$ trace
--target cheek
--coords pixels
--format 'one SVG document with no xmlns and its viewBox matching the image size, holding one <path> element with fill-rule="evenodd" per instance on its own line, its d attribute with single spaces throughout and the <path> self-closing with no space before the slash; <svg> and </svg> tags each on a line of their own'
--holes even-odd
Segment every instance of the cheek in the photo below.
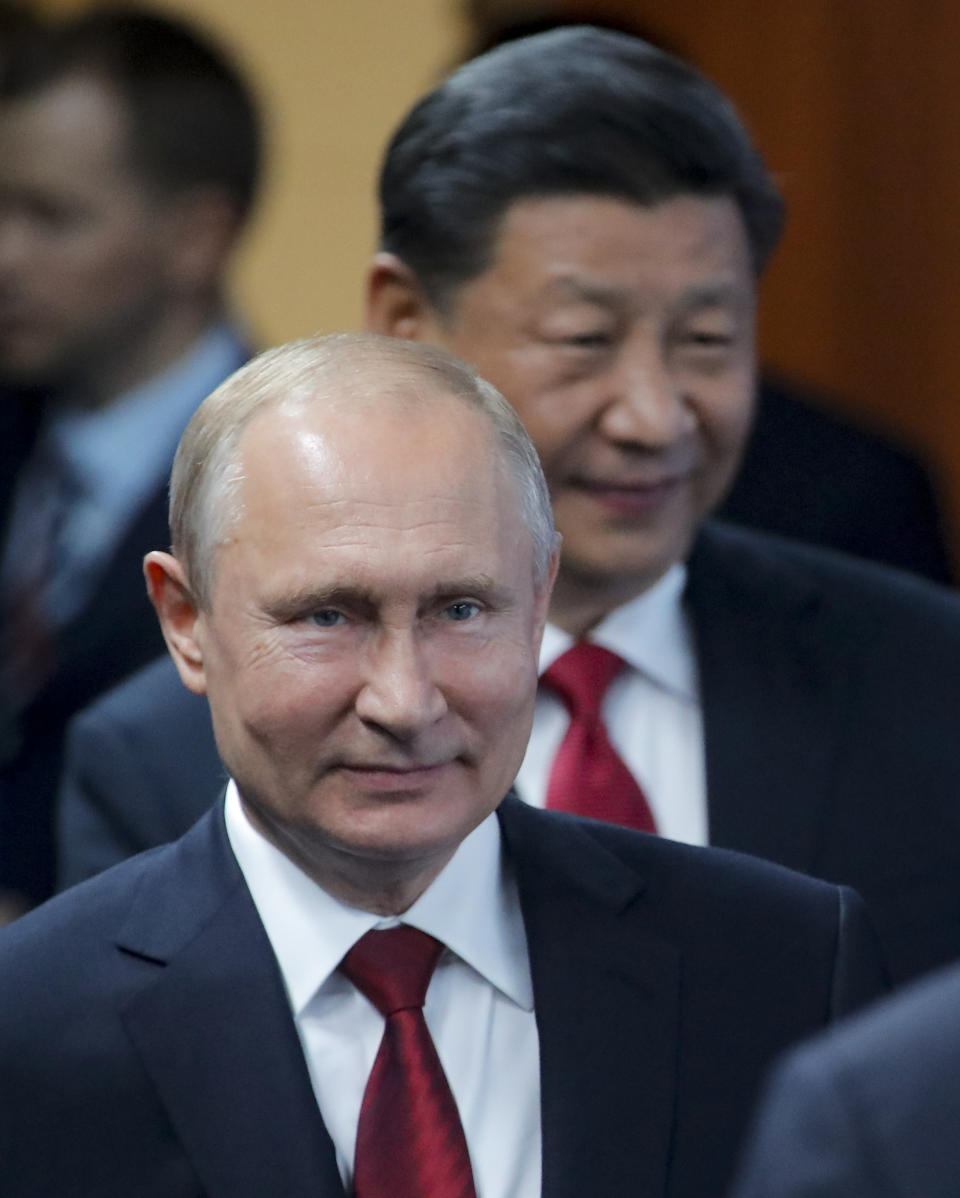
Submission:
<svg viewBox="0 0 960 1198">
<path fill-rule="evenodd" d="M 283 653 L 273 640 L 255 637 L 237 639 L 215 635 L 206 630 L 199 633 L 208 694 L 216 722 L 235 739 L 251 738 L 264 741 L 294 737 L 319 709 L 318 696 L 331 690 L 323 685 L 323 672 L 313 669 Z M 230 615 L 219 619 L 220 626 L 230 626 Z"/>
<path fill-rule="evenodd" d="M 521 400 L 515 401 L 508 395 L 537 450 L 548 482 L 552 487 L 567 461 L 580 455 L 589 437 L 600 405 L 595 386 L 542 386 L 530 388 Z"/>
<path fill-rule="evenodd" d="M 721 457 L 738 456 L 749 433 L 753 418 L 755 381 L 752 369 L 744 369 L 717 383 L 705 394 L 699 406 L 699 421 L 704 434 L 716 454 Z"/>
<path fill-rule="evenodd" d="M 492 733 L 498 732 L 510 736 L 514 730 L 523 733 L 525 714 L 532 713 L 537 680 L 535 660 L 531 652 L 532 633 L 529 638 L 500 641 L 488 652 L 477 656 L 471 662 L 455 665 L 446 671 L 446 679 L 442 684 L 450 706 L 472 725 Z"/>
<path fill-rule="evenodd" d="M 84 235 L 78 235 L 62 257 L 71 270 L 76 284 L 83 282 L 111 289 L 100 295 L 100 304 L 120 307 L 125 297 L 151 291 L 162 267 L 163 252 L 156 242 L 156 233 L 142 221 L 126 221 L 118 226 L 107 224 Z"/>
<path fill-rule="evenodd" d="M 304 740 L 316 746 L 319 737 L 327 733 L 348 704 L 346 698 L 350 689 L 339 672 L 328 668 L 319 670 L 297 661 L 251 672 L 238 698 L 237 713 L 246 728 L 258 739 L 293 746 Z"/>
</svg>

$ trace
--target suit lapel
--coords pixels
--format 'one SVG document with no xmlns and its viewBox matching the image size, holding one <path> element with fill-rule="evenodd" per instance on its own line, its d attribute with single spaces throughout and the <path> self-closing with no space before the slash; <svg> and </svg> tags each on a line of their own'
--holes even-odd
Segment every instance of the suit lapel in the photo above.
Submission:
<svg viewBox="0 0 960 1198">
<path fill-rule="evenodd" d="M 679 952 L 651 929 L 641 878 L 570 820 L 545 816 L 508 797 L 501 806 L 500 816 L 508 851 L 515 864 L 529 948 L 540 1049 L 543 1150 L 543 1198 L 580 1198 L 588 1192 L 610 1198 L 661 1198 L 665 1194 L 671 1130 L 674 1116 L 679 1005 Z"/>
<path fill-rule="evenodd" d="M 820 829 L 828 809 L 839 725 L 843 718 L 847 680 L 824 650 L 819 591 L 764 539 L 710 525 L 703 531 L 690 563 L 686 599 L 694 627 L 703 709 L 710 839 L 713 844 L 755 854 L 801 870 L 810 870 L 815 864 Z"/>
<path fill-rule="evenodd" d="M 307 1193 L 322 1198 L 344 1198 L 333 1147 L 320 1116 L 278 967 L 254 906 L 228 846 L 220 805 L 176 846 L 177 865 L 143 884 L 118 939 L 118 951 L 129 957 L 131 968 L 154 973 L 123 1010 L 123 1020 L 174 1130 L 210 1198 L 299 1198 Z"/>
</svg>

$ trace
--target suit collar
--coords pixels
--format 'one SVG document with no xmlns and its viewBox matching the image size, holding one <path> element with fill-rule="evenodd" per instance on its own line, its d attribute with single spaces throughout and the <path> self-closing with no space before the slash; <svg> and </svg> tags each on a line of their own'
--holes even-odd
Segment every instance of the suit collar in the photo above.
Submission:
<svg viewBox="0 0 960 1198">
<path fill-rule="evenodd" d="M 304 1193 L 343 1198 L 332 1144 L 322 1123 L 275 959 L 228 844 L 219 805 L 179 842 L 145 860 L 141 883 L 117 937 L 117 949 L 130 959 L 133 995 L 122 1009 L 124 1025 L 209 1198 L 297 1198 Z M 540 1042 L 544 1198 L 580 1198 L 583 1193 L 664 1195 L 675 1101 L 681 954 L 656 928 L 640 836 L 536 810 L 508 797 L 498 811 L 507 851 L 515 869 L 528 944 Z M 615 851 L 619 844 L 630 844 L 629 863 Z M 616 1153 L 597 1148 L 616 1143 Z"/>
<path fill-rule="evenodd" d="M 715 524 L 704 527 L 691 559 L 686 599 L 693 623 L 701 685 L 711 843 L 759 855 L 801 870 L 814 868 L 820 830 L 829 808 L 835 754 L 846 701 L 848 679 L 834 656 L 825 652 L 832 639 L 824 631 L 821 591 L 808 572 L 776 539 Z"/>
<path fill-rule="evenodd" d="M 235 782 L 228 783 L 224 814 L 228 838 L 276 957 L 297 1019 L 363 933 L 383 923 L 382 917 L 341 901 L 329 894 L 253 827 L 243 809 Z M 501 836 L 495 816 L 491 814 L 466 837 L 445 867 L 403 916 L 402 921 L 435 937 L 518 1005 L 531 1012 L 533 1000 L 522 920 L 515 886 L 502 868 Z"/>
<path fill-rule="evenodd" d="M 122 1011 L 124 1025 L 209 1198 L 259 1198 L 264 1194 L 294 1198 L 310 1192 L 324 1198 L 344 1198 L 333 1148 L 320 1116 L 280 974 L 262 926 L 226 840 L 220 804 L 185 837 L 144 864 L 144 875 L 116 944 L 142 979 Z"/>
<path fill-rule="evenodd" d="M 583 1193 L 664 1195 L 676 1091 L 680 958 L 677 948 L 656 930 L 647 893 L 649 881 L 639 867 L 625 862 L 601 842 L 606 832 L 630 842 L 634 859 L 643 838 L 615 829 L 595 834 L 588 822 L 538 811 L 508 797 L 499 812 L 506 845 L 516 871 L 529 948 L 540 1049 L 544 1198 L 580 1198 Z M 603 1144 L 616 1145 L 616 1151 L 603 1152 Z"/>
<path fill-rule="evenodd" d="M 685 565 L 675 564 L 654 585 L 612 611 L 593 628 L 585 639 L 601 645 L 615 653 L 636 670 L 664 689 L 679 694 L 693 702 L 697 701 L 696 669 L 693 649 L 682 604 L 687 571 Z M 551 664 L 575 643 L 575 638 L 549 622 L 545 629 L 539 657 L 539 671 L 541 676 Z"/>
</svg>

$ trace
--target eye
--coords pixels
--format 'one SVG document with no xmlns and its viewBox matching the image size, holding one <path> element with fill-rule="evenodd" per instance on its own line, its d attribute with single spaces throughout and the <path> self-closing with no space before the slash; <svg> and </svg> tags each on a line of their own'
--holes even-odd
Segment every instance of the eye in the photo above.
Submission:
<svg viewBox="0 0 960 1198">
<path fill-rule="evenodd" d="M 736 341 L 736 335 L 732 329 L 721 325 L 717 327 L 689 327 L 678 331 L 677 339 L 680 344 L 693 349 L 715 350 L 729 348 Z"/>
<path fill-rule="evenodd" d="M 722 333 L 706 332 L 693 332 L 688 335 L 686 339 L 689 344 L 706 348 L 725 347 L 731 344 L 733 339 L 731 335 Z"/>
<path fill-rule="evenodd" d="M 471 601 L 459 601 L 449 605 L 443 609 L 443 614 L 450 620 L 454 622 L 464 622 L 471 619 L 480 613 L 480 605 Z"/>
<path fill-rule="evenodd" d="M 342 623 L 345 621 L 345 615 L 336 609 L 322 609 L 311 614 L 309 618 L 316 626 L 323 628 L 333 627 Z"/>
<path fill-rule="evenodd" d="M 604 330 L 593 330 L 572 334 L 562 338 L 562 343 L 573 348 L 587 350 L 608 348 L 612 342 L 612 335 Z"/>
</svg>

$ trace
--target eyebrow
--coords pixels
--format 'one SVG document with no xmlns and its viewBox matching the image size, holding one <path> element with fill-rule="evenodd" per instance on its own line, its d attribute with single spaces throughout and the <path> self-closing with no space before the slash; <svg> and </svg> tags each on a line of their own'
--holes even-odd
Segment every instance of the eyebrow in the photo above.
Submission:
<svg viewBox="0 0 960 1198">
<path fill-rule="evenodd" d="M 611 306 L 622 305 L 629 295 L 626 289 L 588 283 L 572 275 L 558 277 L 548 282 L 543 289 L 544 295 L 548 297 L 569 298 L 602 306 Z"/>
<path fill-rule="evenodd" d="M 687 310 L 734 306 L 739 306 L 750 299 L 740 282 L 724 280 L 693 285 L 685 292 L 680 305 Z"/>
</svg>

